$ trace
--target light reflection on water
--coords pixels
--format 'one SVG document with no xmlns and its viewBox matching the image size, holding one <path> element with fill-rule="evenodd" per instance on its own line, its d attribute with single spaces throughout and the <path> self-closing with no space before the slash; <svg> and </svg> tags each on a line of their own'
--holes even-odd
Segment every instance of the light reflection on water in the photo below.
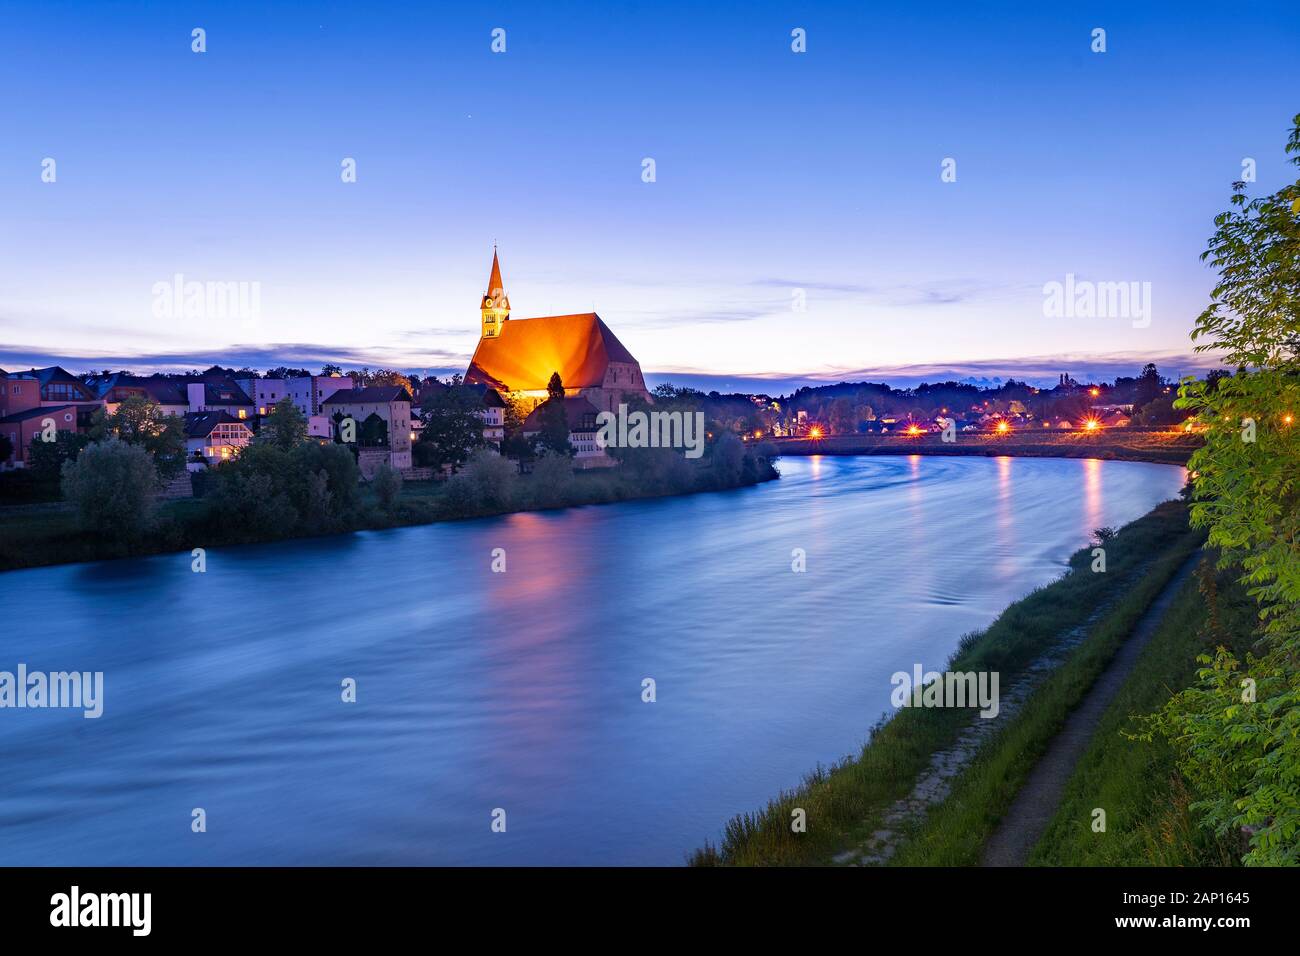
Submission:
<svg viewBox="0 0 1300 956">
<path fill-rule="evenodd" d="M 736 812 L 754 809 L 815 766 L 854 751 L 888 703 L 890 673 L 917 664 L 940 667 L 962 634 L 985 625 L 1009 602 L 1061 573 L 1064 560 L 1097 526 L 1123 524 L 1178 493 L 1185 476 L 1181 468 L 1126 462 L 912 457 L 784 459 L 782 480 L 752 489 L 208 552 L 208 573 L 191 574 L 189 554 L 0 574 L 0 594 L 12 625 L 0 640 L 0 669 L 104 670 L 105 715 L 88 721 L 75 712 L 0 709 L 4 780 L 0 787 L 0 864 L 677 863 Z M 507 834 L 489 832 L 491 810 L 507 809 Z M 189 832 L 194 807 L 208 811 L 208 833 Z M 340 681 L 356 678 L 358 703 L 341 703 Z M 490 574 L 491 551 L 506 548 L 508 572 Z M 640 702 L 642 678 L 657 680 L 658 703 Z M 807 551 L 807 573 L 791 573 L 791 549 Z"/>
</svg>

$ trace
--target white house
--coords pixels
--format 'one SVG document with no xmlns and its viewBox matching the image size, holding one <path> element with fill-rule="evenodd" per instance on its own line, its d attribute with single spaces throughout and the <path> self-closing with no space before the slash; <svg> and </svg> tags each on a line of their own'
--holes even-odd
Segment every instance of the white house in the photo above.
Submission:
<svg viewBox="0 0 1300 956">
<path fill-rule="evenodd" d="M 199 458 L 210 465 L 236 457 L 241 449 L 247 446 L 253 437 L 252 432 L 247 423 L 223 411 L 192 412 L 185 415 L 185 428 L 187 460 L 194 464 L 199 464 Z"/>
</svg>

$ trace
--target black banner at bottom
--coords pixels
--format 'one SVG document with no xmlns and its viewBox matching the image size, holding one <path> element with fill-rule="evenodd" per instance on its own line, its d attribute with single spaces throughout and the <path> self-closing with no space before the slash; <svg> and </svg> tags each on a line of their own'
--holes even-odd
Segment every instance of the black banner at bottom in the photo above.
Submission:
<svg viewBox="0 0 1300 956">
<path fill-rule="evenodd" d="M 202 943 L 277 938 L 334 943 L 396 933 L 458 928 L 499 935 L 521 932 L 537 943 L 552 933 L 578 939 L 597 915 L 603 928 L 625 920 L 630 933 L 660 933 L 672 927 L 714 927 L 731 939 L 779 931 L 784 923 L 792 931 L 852 929 L 868 941 L 873 931 L 928 932 L 943 930 L 1003 933 L 1025 929 L 1054 932 L 1064 941 L 1105 935 L 1184 939 L 1193 933 L 1229 945 L 1254 933 L 1290 933 L 1296 924 L 1292 908 L 1300 883 L 1293 870 L 830 869 L 774 870 L 300 868 L 94 869 L 0 869 L 0 912 L 6 939 L 76 935 L 77 942 L 143 939 Z"/>
</svg>

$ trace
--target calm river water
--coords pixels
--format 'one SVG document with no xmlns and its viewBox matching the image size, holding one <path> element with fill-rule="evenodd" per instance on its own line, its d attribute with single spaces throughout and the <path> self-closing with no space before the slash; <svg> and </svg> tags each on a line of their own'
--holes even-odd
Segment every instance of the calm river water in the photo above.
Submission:
<svg viewBox="0 0 1300 956">
<path fill-rule="evenodd" d="M 941 667 L 963 633 L 986 625 L 1010 602 L 1055 577 L 1094 527 L 1126 523 L 1179 492 L 1184 469 L 1156 464 L 1045 459 L 869 457 L 784 459 L 782 480 L 751 489 L 207 552 L 207 573 L 192 573 L 188 554 L 0 574 L 0 599 L 9 625 L 0 639 L 0 669 L 104 671 L 104 713 L 98 720 L 67 710 L 0 709 L 0 864 L 676 864 L 736 812 L 754 809 L 817 765 L 856 751 L 887 705 L 893 671 Z M 343 679 L 356 680 L 357 702 L 341 701 Z M 489 570 L 496 548 L 506 549 L 506 573 Z M 191 831 L 193 808 L 206 811 L 206 833 Z M 506 810 L 506 833 L 490 830 L 495 808 Z M 646 677 L 656 681 L 657 702 L 641 702 Z M 806 552 L 806 573 L 790 570 L 795 548 Z"/>
</svg>

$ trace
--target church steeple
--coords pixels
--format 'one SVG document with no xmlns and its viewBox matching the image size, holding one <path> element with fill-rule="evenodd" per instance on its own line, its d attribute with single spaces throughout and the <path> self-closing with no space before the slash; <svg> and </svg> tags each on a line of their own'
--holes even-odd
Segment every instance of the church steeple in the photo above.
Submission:
<svg viewBox="0 0 1300 956">
<path fill-rule="evenodd" d="M 502 326 L 509 316 L 510 306 L 508 297 L 505 292 L 495 245 L 490 276 L 487 290 L 483 297 L 481 305 L 482 323 L 481 338 L 492 338 L 500 335 Z"/>
</svg>

